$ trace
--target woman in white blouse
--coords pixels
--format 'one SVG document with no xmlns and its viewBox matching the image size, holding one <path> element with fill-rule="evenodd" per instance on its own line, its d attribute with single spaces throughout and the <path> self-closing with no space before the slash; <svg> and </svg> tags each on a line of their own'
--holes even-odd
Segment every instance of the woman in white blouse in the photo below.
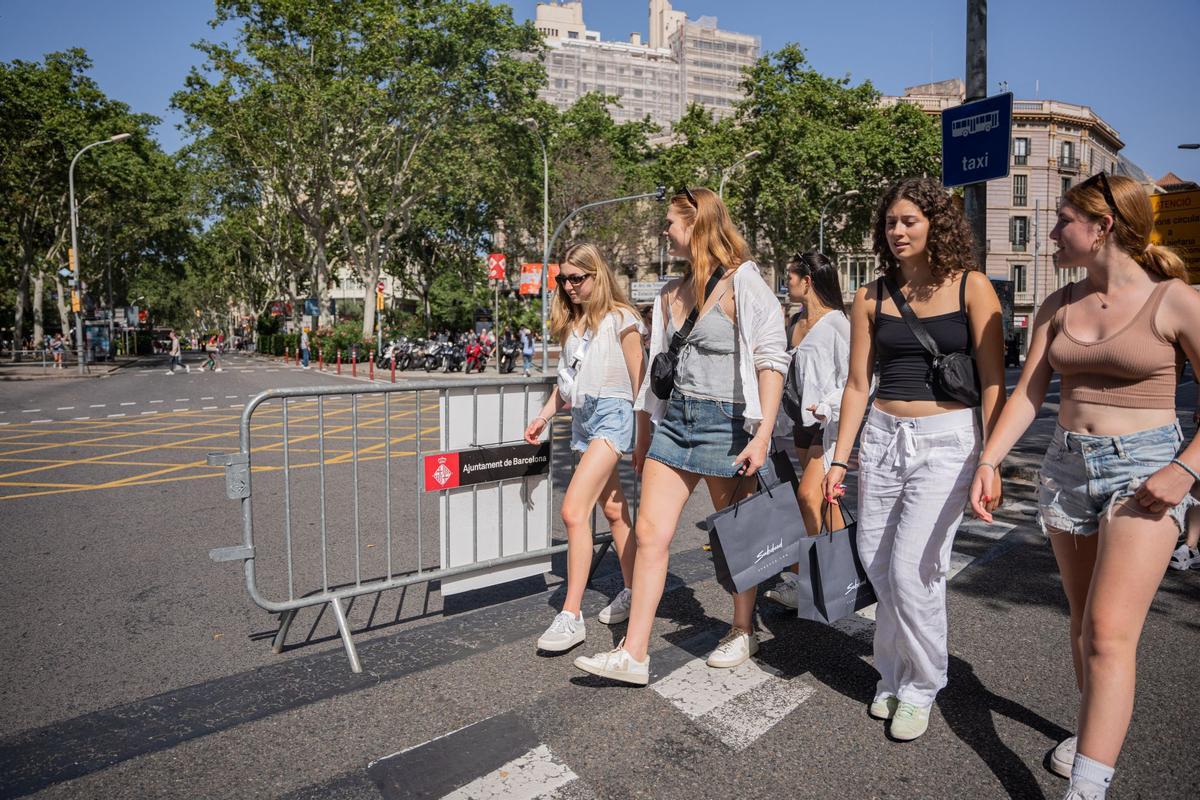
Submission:
<svg viewBox="0 0 1200 800">
<path fill-rule="evenodd" d="M 802 471 L 798 493 L 798 502 L 808 535 L 816 535 L 822 527 L 823 483 L 836 443 L 840 405 L 848 375 L 850 324 L 846 313 L 836 265 L 821 252 L 808 252 L 793 257 L 787 267 L 789 300 L 804 304 L 807 316 L 807 331 L 792 352 L 792 362 L 785 393 L 784 410 L 793 423 L 793 438 Z M 797 587 L 794 576 L 798 571 L 798 565 L 790 572 L 785 572 L 781 583 L 763 595 L 792 609 L 797 606 Z M 826 513 L 824 522 L 835 530 L 843 526 L 840 512 L 836 506 Z"/>
<path fill-rule="evenodd" d="M 642 686 L 648 682 L 650 633 L 666 580 L 669 550 L 683 506 L 703 478 L 717 510 L 756 490 L 755 481 L 740 480 L 739 471 L 752 476 L 766 461 L 788 361 L 783 321 L 777 299 L 748 255 L 748 249 L 716 193 L 700 188 L 683 190 L 672 199 L 667 216 L 671 256 L 689 261 L 690 273 L 666 285 L 654 304 L 650 359 L 669 349 L 670 338 L 685 329 L 687 316 L 696 308 L 696 321 L 679 352 L 673 389 L 667 399 L 658 397 L 644 380 L 635 408 L 640 412 L 633 464 L 642 475 L 641 503 L 636 524 L 637 553 L 634 565 L 631 608 L 627 635 L 615 650 L 574 660 L 577 667 L 592 674 Z M 755 588 L 733 596 L 733 626 L 707 660 L 711 667 L 730 668 L 744 662 L 759 649 L 753 625 Z M 647 422 L 656 422 L 652 439 Z"/>
</svg>

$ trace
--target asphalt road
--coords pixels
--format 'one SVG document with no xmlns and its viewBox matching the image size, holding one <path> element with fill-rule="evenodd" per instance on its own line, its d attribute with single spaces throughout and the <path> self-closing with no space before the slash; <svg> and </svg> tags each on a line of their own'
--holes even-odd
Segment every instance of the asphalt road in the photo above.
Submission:
<svg viewBox="0 0 1200 800">
<path fill-rule="evenodd" d="M 1032 526 L 1030 498 L 1017 491 L 999 526 L 965 525 L 957 540 L 950 587 L 951 675 L 927 735 L 913 744 L 895 744 L 864 711 L 872 691 L 869 612 L 831 628 L 797 620 L 768 604 L 761 605 L 762 650 L 752 664 L 713 675 L 701 661 L 728 623 L 729 600 L 715 582 L 700 523 L 709 511 L 703 489 L 690 502 L 672 548 L 671 575 L 652 643 L 652 685 L 640 690 L 585 677 L 566 658 L 535 655 L 533 643 L 561 601 L 563 562 L 556 558 L 552 572 L 494 589 L 443 598 L 436 584 L 361 598 L 348 612 L 365 671 L 351 674 L 329 613 L 301 611 L 281 655 L 270 652 L 277 620 L 250 602 L 238 563 L 212 563 L 207 551 L 240 542 L 239 504 L 226 498 L 223 471 L 206 465 L 207 452 L 236 450 L 241 409 L 260 390 L 284 386 L 359 386 L 366 382 L 237 355 L 219 372 L 166 375 L 162 365 L 131 366 L 102 379 L 0 383 L 0 502 L 4 627 L 0 640 L 0 797 L 548 797 L 575 798 L 773 796 L 840 798 L 1060 797 L 1066 785 L 1043 768 L 1044 753 L 1073 727 L 1077 701 L 1067 647 L 1067 619 L 1052 555 Z M 362 577 L 413 568 L 415 558 L 416 446 L 437 447 L 436 400 L 395 397 L 383 407 L 378 399 L 326 400 L 324 437 L 317 439 L 312 404 L 290 404 L 287 436 L 278 403 L 256 411 L 254 488 L 264 585 L 280 594 L 288 591 L 281 537 L 283 443 L 287 441 L 294 544 L 313 543 L 319 474 L 326 474 L 330 560 L 344 570 L 356 552 Z M 1190 693 L 1200 652 L 1200 571 L 1166 574 L 1140 645 L 1138 708 L 1110 798 L 1200 797 L 1200 730 Z M 588 653 L 613 646 L 622 634 L 593 620 L 621 582 L 610 554 L 587 596 Z M 378 507 L 388 463 L 394 490 L 392 560 L 385 558 L 387 521 Z M 425 514 L 420 551 L 426 567 L 439 559 L 433 513 Z M 291 576 L 296 595 L 320 586 L 321 572 L 311 559 Z M 1180 402 L 1190 410 L 1195 386 L 1181 387 Z M 357 544 L 350 539 L 356 497 L 360 524 Z M 555 472 L 559 491 L 570 470 L 565 462 Z M 359 452 L 358 492 L 354 492 L 353 452 Z M 331 583 L 355 577 L 335 570 Z"/>
</svg>

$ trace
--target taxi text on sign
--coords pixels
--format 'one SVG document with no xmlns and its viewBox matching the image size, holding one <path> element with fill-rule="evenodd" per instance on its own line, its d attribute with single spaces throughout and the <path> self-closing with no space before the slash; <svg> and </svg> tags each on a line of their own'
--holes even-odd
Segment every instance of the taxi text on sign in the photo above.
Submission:
<svg viewBox="0 0 1200 800">
<path fill-rule="evenodd" d="M 1188 271 L 1188 283 L 1200 285 L 1200 190 L 1151 195 L 1150 200 L 1154 214 L 1154 225 L 1151 235 L 1151 243 L 1170 247 L 1183 259 Z"/>
<path fill-rule="evenodd" d="M 941 115 L 942 129 L 942 171 L 943 185 L 948 188 L 1002 178 L 1009 175 L 1013 100 L 1013 93 L 1005 93 L 944 110 Z"/>
</svg>

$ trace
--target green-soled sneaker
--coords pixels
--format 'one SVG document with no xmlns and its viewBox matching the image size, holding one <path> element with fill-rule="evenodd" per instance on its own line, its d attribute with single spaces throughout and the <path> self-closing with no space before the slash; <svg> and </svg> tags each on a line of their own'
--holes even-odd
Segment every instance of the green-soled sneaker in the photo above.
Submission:
<svg viewBox="0 0 1200 800">
<path fill-rule="evenodd" d="M 888 696 L 874 699 L 869 707 L 868 712 L 871 717 L 881 720 L 888 720 L 893 719 L 900 701 L 894 696 Z"/>
<path fill-rule="evenodd" d="M 927 731 L 931 707 L 920 707 L 913 704 L 901 701 L 898 706 L 891 720 L 890 733 L 893 738 L 902 741 L 909 741 L 917 739 Z"/>
</svg>

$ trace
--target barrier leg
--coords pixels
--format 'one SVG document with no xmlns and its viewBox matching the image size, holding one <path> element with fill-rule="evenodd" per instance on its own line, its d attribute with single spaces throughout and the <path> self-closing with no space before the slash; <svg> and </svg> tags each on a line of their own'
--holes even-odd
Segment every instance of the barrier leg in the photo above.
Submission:
<svg viewBox="0 0 1200 800">
<path fill-rule="evenodd" d="M 600 550 L 594 554 L 586 583 L 591 583 L 595 573 L 607 552 L 612 546 L 612 539 L 609 537 L 602 541 Z"/>
<path fill-rule="evenodd" d="M 337 352 L 337 359 L 336 374 L 341 375 L 341 363 L 342 361 L 340 348 Z"/>
<path fill-rule="evenodd" d="M 347 619 L 339 599 L 334 597 L 330 602 L 349 662 L 353 673 L 361 673 L 362 669 L 355 646 L 353 642 Z"/>
<path fill-rule="evenodd" d="M 357 352 L 355 349 L 351 354 L 352 377 L 357 377 Z"/>
<path fill-rule="evenodd" d="M 272 651 L 276 654 L 280 654 L 284 647 L 285 640 L 291 624 L 296 615 L 296 610 L 292 609 L 281 613 L 280 618 L 280 625 L 272 643 Z"/>
<path fill-rule="evenodd" d="M 369 352 L 369 380 L 374 381 L 374 366 L 375 362 L 374 355 L 374 351 Z"/>
<path fill-rule="evenodd" d="M 395 384 L 396 380 L 396 363 L 394 353 L 391 358 L 391 383 Z"/>
</svg>

